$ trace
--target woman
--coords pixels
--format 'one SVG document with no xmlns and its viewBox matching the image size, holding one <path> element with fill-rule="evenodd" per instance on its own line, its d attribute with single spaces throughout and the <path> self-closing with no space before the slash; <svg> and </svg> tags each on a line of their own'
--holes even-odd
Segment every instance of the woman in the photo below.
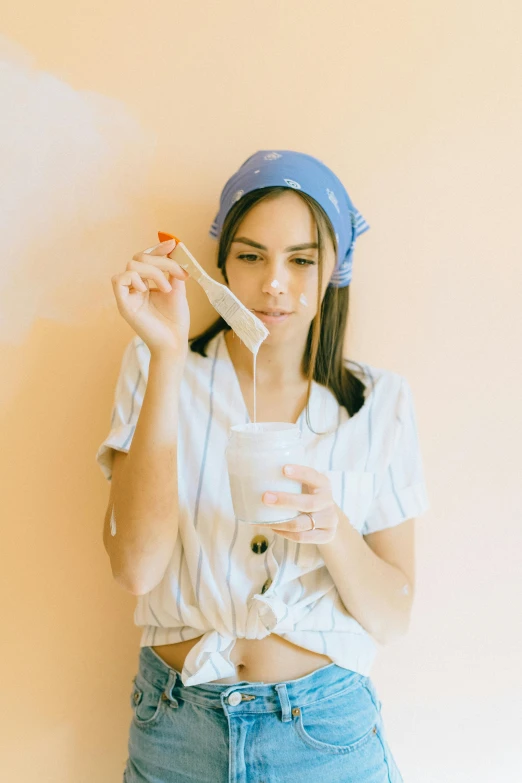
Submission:
<svg viewBox="0 0 522 783">
<path fill-rule="evenodd" d="M 287 465 L 304 488 L 302 494 L 265 493 L 262 501 L 287 506 L 293 521 L 266 526 L 242 524 L 234 517 L 224 455 L 230 427 L 253 419 L 253 357 L 220 317 L 205 333 L 190 341 L 184 270 L 170 257 L 176 241 L 161 243 L 149 253 L 138 253 L 112 281 L 119 311 L 137 333 L 125 351 L 117 385 L 110 432 L 95 456 L 111 486 L 103 539 L 118 583 L 138 596 L 134 622 L 143 628 L 138 669 L 131 692 L 132 719 L 124 780 L 128 783 L 312 781 L 378 783 L 402 780 L 385 737 L 380 700 L 368 674 L 378 646 L 406 633 L 414 589 L 413 523 L 428 507 L 411 390 L 400 374 L 342 358 L 355 237 L 370 228 L 333 172 L 314 157 L 291 151 L 261 151 L 250 157 L 226 183 L 210 234 L 219 240 L 218 264 L 230 289 L 270 329 L 257 357 L 257 420 L 299 423 L 309 466 Z"/>
</svg>

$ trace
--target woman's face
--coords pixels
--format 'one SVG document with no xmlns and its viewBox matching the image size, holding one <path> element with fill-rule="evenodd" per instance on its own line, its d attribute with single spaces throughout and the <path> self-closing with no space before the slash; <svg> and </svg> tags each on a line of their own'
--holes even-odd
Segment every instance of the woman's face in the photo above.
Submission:
<svg viewBox="0 0 522 783">
<path fill-rule="evenodd" d="M 317 232 L 314 218 L 305 202 L 294 192 L 290 190 L 277 197 L 260 202 L 252 208 L 237 228 L 226 262 L 226 272 L 230 289 L 248 309 L 252 310 L 266 324 L 270 334 L 265 343 L 285 342 L 305 337 L 317 310 L 318 265 Z M 335 250 L 328 234 L 325 240 L 324 262 L 321 301 L 335 266 Z"/>
</svg>

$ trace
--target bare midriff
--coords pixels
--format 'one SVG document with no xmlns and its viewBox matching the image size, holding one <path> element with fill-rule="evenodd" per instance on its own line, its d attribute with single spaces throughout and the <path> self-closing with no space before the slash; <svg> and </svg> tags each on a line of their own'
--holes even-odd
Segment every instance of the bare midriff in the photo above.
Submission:
<svg viewBox="0 0 522 783">
<path fill-rule="evenodd" d="M 252 639 L 238 638 L 229 656 L 236 668 L 236 674 L 230 677 L 211 681 L 225 684 L 243 681 L 273 683 L 297 679 L 331 663 L 331 659 L 327 656 L 307 650 L 292 643 L 275 634 L 272 634 L 260 640 Z M 177 643 L 153 646 L 152 648 L 167 664 L 181 673 L 186 655 L 202 636 L 194 639 Z"/>
</svg>

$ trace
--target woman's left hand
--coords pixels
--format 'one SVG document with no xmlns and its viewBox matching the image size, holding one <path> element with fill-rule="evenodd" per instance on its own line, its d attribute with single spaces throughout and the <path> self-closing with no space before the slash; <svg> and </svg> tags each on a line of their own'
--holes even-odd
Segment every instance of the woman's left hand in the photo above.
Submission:
<svg viewBox="0 0 522 783">
<path fill-rule="evenodd" d="M 269 527 L 283 537 L 299 542 L 320 544 L 332 541 L 335 536 L 339 519 L 337 506 L 333 500 L 330 481 L 328 477 L 310 467 L 297 465 L 286 465 L 283 470 L 283 474 L 301 483 L 306 492 L 299 493 L 267 492 L 263 493 L 263 502 L 268 505 L 274 505 L 302 512 L 300 515 L 289 521 L 269 524 Z M 313 515 L 316 525 L 315 529 L 311 529 L 312 521 L 305 511 Z"/>
</svg>

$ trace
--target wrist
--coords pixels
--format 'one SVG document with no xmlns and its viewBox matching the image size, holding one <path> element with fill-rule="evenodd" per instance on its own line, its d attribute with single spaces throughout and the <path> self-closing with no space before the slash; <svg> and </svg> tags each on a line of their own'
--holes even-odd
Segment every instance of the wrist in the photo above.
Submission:
<svg viewBox="0 0 522 783">
<path fill-rule="evenodd" d="M 150 361 L 160 365 L 183 368 L 188 354 L 188 348 L 184 348 L 180 350 L 156 349 L 150 351 Z"/>
<path fill-rule="evenodd" d="M 151 373 L 169 379 L 169 382 L 174 382 L 180 385 L 184 372 L 186 355 L 163 353 L 151 353 L 149 368 L 149 377 Z"/>
</svg>

